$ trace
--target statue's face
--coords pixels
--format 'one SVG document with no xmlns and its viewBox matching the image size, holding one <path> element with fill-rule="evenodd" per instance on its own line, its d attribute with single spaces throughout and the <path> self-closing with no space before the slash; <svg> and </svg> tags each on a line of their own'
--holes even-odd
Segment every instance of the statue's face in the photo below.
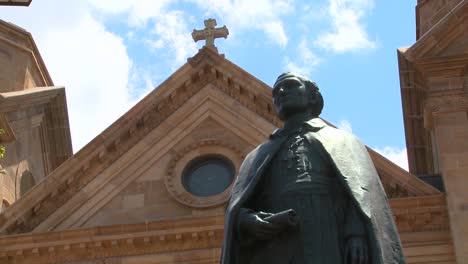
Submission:
<svg viewBox="0 0 468 264">
<path fill-rule="evenodd" d="M 297 112 L 301 111 L 307 111 L 310 101 L 309 97 L 308 90 L 301 80 L 295 77 L 289 77 L 277 83 L 273 89 L 272 93 L 275 106 L 278 115 L 281 119 L 285 119 L 290 115 Z"/>
</svg>

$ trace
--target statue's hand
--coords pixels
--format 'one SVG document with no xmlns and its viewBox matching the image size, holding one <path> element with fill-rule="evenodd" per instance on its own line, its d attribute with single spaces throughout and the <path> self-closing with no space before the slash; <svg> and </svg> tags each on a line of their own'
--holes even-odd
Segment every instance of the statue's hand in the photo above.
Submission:
<svg viewBox="0 0 468 264">
<path fill-rule="evenodd" d="M 365 237 L 359 236 L 353 236 L 348 239 L 346 244 L 345 259 L 345 263 L 348 264 L 367 264 L 368 262 L 368 252 L 367 241 Z"/>
<path fill-rule="evenodd" d="M 256 213 L 250 212 L 252 213 L 247 213 L 242 215 L 240 219 L 240 227 L 241 231 L 253 236 L 259 240 L 266 240 L 271 239 L 279 233 L 283 229 L 280 225 L 266 221 L 263 219 L 274 214 L 262 212 L 254 212 Z"/>
</svg>

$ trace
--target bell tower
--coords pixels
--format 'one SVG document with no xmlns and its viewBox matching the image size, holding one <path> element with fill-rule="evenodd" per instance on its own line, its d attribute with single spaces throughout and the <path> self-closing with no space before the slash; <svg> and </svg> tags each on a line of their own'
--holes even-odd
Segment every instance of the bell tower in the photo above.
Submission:
<svg viewBox="0 0 468 264">
<path fill-rule="evenodd" d="M 64 87 L 55 87 L 30 33 L 19 27 L 0 19 L 0 127 L 4 132 L 0 137 L 0 144 L 6 147 L 5 157 L 0 158 L 0 199 L 1 205 L 0 212 L 17 200 L 65 160 L 72 155 L 72 149 Z"/>
</svg>

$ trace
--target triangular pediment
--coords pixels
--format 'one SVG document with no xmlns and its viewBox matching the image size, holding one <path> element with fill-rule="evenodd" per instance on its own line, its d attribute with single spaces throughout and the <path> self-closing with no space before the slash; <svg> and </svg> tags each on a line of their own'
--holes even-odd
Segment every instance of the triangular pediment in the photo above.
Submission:
<svg viewBox="0 0 468 264">
<path fill-rule="evenodd" d="M 464 55 L 468 54 L 468 0 L 463 0 L 435 25 L 427 32 L 414 44 L 404 52 L 405 56 L 411 61 L 414 61 L 426 58 L 441 57 L 445 57 L 450 58 L 454 56 Z"/>
<path fill-rule="evenodd" d="M 244 155 L 265 140 L 275 128 L 281 126 L 281 121 L 276 117 L 271 100 L 271 88 L 212 50 L 204 48 L 164 82 L 118 120 L 67 161 L 0 216 L 0 229 L 2 233 L 20 233 L 32 231 L 38 232 L 101 225 L 130 223 L 168 218 L 187 217 L 203 214 L 223 214 L 224 203 L 227 198 L 226 193 L 213 199 L 199 199 L 180 190 L 180 181 L 175 183 L 174 177 L 179 177 L 185 161 L 202 153 L 213 153 L 230 157 L 237 169 Z M 433 194 L 436 190 L 398 167 L 375 152 L 369 151 L 385 184 L 399 190 L 399 194 L 413 196 Z"/>
<path fill-rule="evenodd" d="M 274 127 L 266 121 L 254 122 L 255 113 L 250 110 L 237 104 L 235 100 L 208 84 L 165 120 L 131 148 L 117 161 L 100 173 L 86 186 L 80 191 L 81 195 L 75 195 L 45 221 L 36 227 L 34 231 L 62 230 L 72 228 L 134 223 L 171 218 L 192 217 L 202 214 L 224 214 L 224 204 L 230 195 L 228 189 L 214 197 L 198 197 L 187 192 L 182 185 L 180 177 L 182 171 L 192 159 L 205 155 L 221 155 L 227 157 L 233 164 L 235 168 L 239 167 L 244 156 L 266 137 L 265 131 L 271 131 Z"/>
<path fill-rule="evenodd" d="M 0 19 L 0 92 L 9 92 L 27 89 L 42 86 L 52 86 L 53 82 L 50 76 L 34 41 L 30 33 L 24 29 Z"/>
</svg>

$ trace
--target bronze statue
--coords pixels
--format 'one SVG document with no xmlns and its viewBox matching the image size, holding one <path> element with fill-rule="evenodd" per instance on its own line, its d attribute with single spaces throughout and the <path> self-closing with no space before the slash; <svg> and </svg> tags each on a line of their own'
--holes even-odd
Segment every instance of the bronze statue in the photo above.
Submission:
<svg viewBox="0 0 468 264">
<path fill-rule="evenodd" d="M 261 144 L 248 155 L 241 166 L 226 212 L 225 223 L 225 237 L 222 251 L 221 264 L 367 264 L 405 263 L 399 238 L 388 202 L 375 168 L 364 145 L 355 136 L 331 127 L 319 118 L 323 105 L 323 99 L 316 84 L 304 77 L 291 73 L 284 73 L 277 78 L 272 91 L 274 102 L 278 116 L 284 121 L 284 127 L 273 132 L 269 140 Z"/>
</svg>

